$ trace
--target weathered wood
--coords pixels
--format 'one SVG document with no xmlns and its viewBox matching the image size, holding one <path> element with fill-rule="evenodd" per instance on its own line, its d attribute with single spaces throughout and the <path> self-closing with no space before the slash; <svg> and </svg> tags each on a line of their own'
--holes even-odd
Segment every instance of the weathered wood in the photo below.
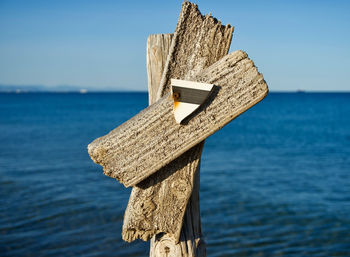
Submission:
<svg viewBox="0 0 350 257">
<path fill-rule="evenodd" d="M 206 257 L 206 244 L 202 237 L 200 211 L 199 190 L 200 180 L 199 175 L 200 177 L 200 165 L 198 165 L 198 170 L 195 174 L 194 185 L 192 194 L 187 206 L 182 228 L 181 233 L 180 242 L 178 243 L 171 235 L 167 234 L 159 234 L 152 238 L 151 242 L 150 253 L 150 257 L 174 256 L 175 257 Z"/>
<path fill-rule="evenodd" d="M 179 247 L 186 249 L 187 241 L 194 241 L 198 242 L 201 234 L 187 233 L 187 221 L 182 227 L 182 222 L 186 207 L 192 215 L 188 217 L 194 220 L 190 222 L 196 225 L 190 227 L 200 227 L 200 219 L 194 219 L 199 215 L 199 205 L 193 204 L 186 205 L 191 194 L 193 184 L 199 184 L 199 177 L 193 175 L 199 172 L 199 160 L 203 145 L 204 144 L 200 144 L 167 165 L 158 173 L 151 176 L 140 183 L 132 189 L 128 205 L 124 217 L 122 237 L 127 241 L 132 241 L 140 238 L 147 241 L 152 236 L 150 252 L 153 257 L 164 255 L 157 255 L 158 250 L 163 243 L 157 242 L 164 242 L 164 238 L 167 238 L 167 248 L 171 249 Z M 148 55 L 149 63 L 153 63 L 151 71 L 148 67 L 147 72 L 155 74 L 160 73 L 160 69 L 164 69 L 165 61 L 158 57 L 166 58 L 167 54 L 157 55 Z M 161 34 L 157 35 L 151 35 L 152 39 L 147 41 L 147 53 L 156 45 L 158 51 L 168 52 L 170 50 L 166 46 L 157 44 L 165 36 Z M 158 89 L 160 81 L 154 80 L 148 82 L 152 88 Z M 185 239 L 175 247 L 179 240 L 181 228 Z M 176 184 L 182 188 L 181 192 L 173 189 Z M 155 97 L 150 97 L 151 104 L 156 101 Z M 183 256 L 191 256 L 182 251 Z M 198 197 L 199 192 L 192 193 Z M 155 92 L 150 89 L 149 94 Z M 195 231 L 202 232 L 200 228 Z M 201 248 L 206 247 L 202 243 Z M 158 234 L 157 239 L 153 236 Z M 193 182 L 197 178 L 198 182 Z M 156 37 L 160 37 L 157 41 Z M 198 215 L 192 214 L 196 212 Z M 173 246 L 168 245 L 173 243 Z M 197 244 L 190 244 L 195 246 Z"/>
<path fill-rule="evenodd" d="M 123 238 L 130 241 L 138 238 L 147 239 L 157 232 L 157 236 L 152 239 L 150 256 L 154 257 L 163 256 L 205 256 L 205 244 L 201 237 L 201 230 L 199 210 L 199 162 L 204 140 L 198 146 L 188 147 L 187 152 L 179 153 L 177 159 L 164 161 L 169 163 L 153 175 L 153 171 L 144 177 L 145 179 L 134 187 L 130 198 L 123 225 Z M 160 85 L 157 96 L 162 96 L 169 91 L 170 78 L 177 78 L 211 83 L 202 70 L 210 65 L 218 56 L 227 54 L 219 51 L 221 49 L 228 50 L 230 44 L 233 28 L 227 27 L 219 33 L 224 32 L 224 37 L 229 37 L 228 44 L 215 50 L 215 45 L 209 45 L 224 43 L 225 38 L 215 42 L 219 38 L 215 35 L 221 24 L 212 30 L 208 29 L 211 23 L 207 21 L 203 27 L 209 26 L 198 30 L 203 33 L 184 33 L 176 34 L 172 44 L 170 52 L 162 78 L 161 83 L 158 83 L 160 71 L 157 76 L 149 77 L 149 103 L 154 102 L 158 84 Z M 241 75 L 251 80 L 257 83 L 251 89 L 261 92 L 253 92 L 253 96 L 259 95 L 261 99 L 255 101 L 243 101 L 247 108 L 264 98 L 262 91 L 267 91 L 267 87 L 261 76 L 247 75 Z M 186 9 L 190 12 L 182 12 L 178 23 L 184 27 L 190 27 L 186 20 L 195 20 L 197 17 L 191 17 L 191 7 L 196 6 L 185 2 L 182 9 Z M 156 60 L 156 51 L 147 51 L 147 70 L 157 69 L 153 63 L 149 63 L 149 57 L 153 53 Z M 178 244 L 176 239 L 179 235 L 183 214 L 189 195 L 191 195 L 183 221 L 184 225 L 181 231 L 180 243 Z M 107 148 L 100 148 L 102 155 L 114 154 L 109 151 L 107 142 Z M 214 95 L 210 102 L 200 110 L 205 112 L 215 100 Z M 224 119 L 224 117 L 210 115 L 210 119 Z M 213 33 L 213 38 L 206 41 L 208 32 Z M 142 179 L 137 178 L 129 184 L 133 185 Z M 236 108 L 236 116 L 243 111 Z M 178 50 L 179 46 L 185 46 L 182 52 Z M 170 46 L 163 42 L 161 48 Z M 219 95 L 221 88 L 217 88 L 216 94 Z M 200 115 L 199 110 L 192 118 Z M 157 85 L 152 87 L 151 79 Z M 217 123 L 218 129 L 224 125 Z M 198 36 L 197 38 L 188 39 L 194 35 Z M 237 100 L 241 98 L 236 91 Z M 169 121 L 167 112 L 165 121 Z M 140 121 L 140 125 L 149 125 Z M 217 77 L 218 82 L 224 78 Z M 91 145 L 88 152 L 95 147 Z M 159 57 L 164 62 L 164 56 Z M 221 73 L 218 67 L 216 73 Z M 187 126 L 192 121 L 187 120 Z M 197 30 L 201 26 L 194 26 Z M 169 108 L 167 103 L 163 107 Z M 137 136 L 140 131 L 135 131 Z M 213 24 L 217 24 L 215 18 Z M 195 47 L 189 47 L 188 43 Z M 167 101 L 163 98 L 159 101 Z M 227 33 L 231 28 L 231 33 Z M 124 184 L 128 186 L 128 181 Z M 193 184 L 194 188 L 191 196 Z M 149 157 L 153 158 L 152 153 Z M 161 39 L 158 43 L 164 41 Z M 125 132 L 122 127 L 121 131 Z"/>
<path fill-rule="evenodd" d="M 178 78 L 187 74 L 189 74 L 191 69 L 196 69 L 198 70 L 212 64 L 227 53 L 230 45 L 233 29 L 230 25 L 224 26 L 214 18 L 210 16 L 203 16 L 199 11 L 197 5 L 184 1 L 177 26 L 171 46 L 163 77 L 163 81 L 159 90 L 159 94 L 160 96 L 169 91 L 170 81 L 166 78 L 174 76 Z M 141 181 L 139 179 L 135 184 Z"/>
<path fill-rule="evenodd" d="M 268 89 L 263 77 L 258 72 L 253 63 L 243 51 L 237 51 L 228 55 L 190 79 L 195 81 L 215 84 L 217 88 L 216 92 L 210 96 L 210 100 L 204 104 L 188 122 L 185 126 L 177 124 L 173 116 L 173 99 L 167 95 L 103 137 L 97 139 L 89 145 L 88 149 L 91 157 L 95 162 L 103 166 L 105 174 L 118 180 L 126 186 L 135 185 L 166 165 L 197 144 L 221 128 L 233 119 L 260 101 L 266 96 Z"/>
<path fill-rule="evenodd" d="M 200 214 L 199 193 L 200 154 L 204 143 L 201 143 L 179 157 L 168 165 L 164 167 L 164 171 L 160 171 L 165 178 L 157 183 L 151 183 L 144 189 L 137 186 L 133 188 L 124 218 L 123 231 L 122 236 L 131 239 L 141 238 L 157 233 L 157 235 L 152 237 L 150 248 L 150 257 L 174 256 L 179 257 L 202 257 L 206 256 L 206 245 L 202 237 Z M 161 55 L 163 59 L 159 59 L 159 55 L 147 55 L 147 64 L 152 63 L 152 66 L 147 65 L 147 69 L 148 75 L 152 74 L 160 74 L 164 68 L 165 60 L 169 50 L 166 44 L 158 45 L 165 35 L 151 35 L 152 40 L 147 40 L 147 53 L 156 46 L 158 51 L 165 52 Z M 149 81 L 153 76 L 148 76 L 150 104 L 154 103 L 156 99 L 150 95 L 159 88 L 160 81 L 155 80 Z M 183 189 L 180 196 L 174 198 L 173 190 L 172 189 L 174 184 L 182 185 Z M 157 208 L 151 208 L 151 212 L 146 216 L 144 211 L 148 201 L 153 206 L 162 206 L 163 211 L 158 211 Z M 141 183 L 148 183 L 153 180 L 153 177 L 160 179 L 160 174 L 154 174 Z M 171 167 L 177 167 L 176 163 L 185 165 L 173 174 Z M 164 227 L 165 221 L 172 221 L 170 227 Z M 152 185 L 153 193 L 147 195 L 147 191 Z M 182 219 L 186 207 L 186 212 L 183 223 Z M 186 200 L 192 191 L 190 201 Z M 135 220 L 143 220 L 148 222 L 135 222 Z M 179 233 L 181 230 L 181 241 L 179 242 Z M 191 183 L 184 183 L 184 179 L 189 182 Z M 145 224 L 149 226 L 147 230 Z M 171 178 L 167 179 L 170 174 Z M 155 37 L 159 37 L 158 41 Z"/>
<path fill-rule="evenodd" d="M 221 25 L 221 22 L 209 15 L 203 16 L 200 12 L 197 5 L 189 2 L 184 2 L 182 8 L 171 45 L 169 54 L 162 77 L 157 98 L 159 99 L 170 91 L 170 79 L 173 78 L 188 80 L 215 62 L 219 56 L 219 58 L 225 56 L 228 52 L 230 45 L 234 28 L 229 24 L 225 26 Z M 178 77 L 173 77 L 175 75 Z"/>
<path fill-rule="evenodd" d="M 147 45 L 147 54 L 146 61 L 147 65 L 148 83 L 148 89 L 149 105 L 155 102 L 157 98 L 157 93 L 159 89 L 161 79 L 165 65 L 169 53 L 171 42 L 174 34 L 156 34 L 148 36 Z"/>
<path fill-rule="evenodd" d="M 199 169 L 199 164 L 203 143 L 197 147 L 193 147 L 184 154 L 161 169 L 157 173 L 152 175 L 133 188 L 125 214 L 122 234 L 125 241 L 132 241 L 138 238 L 145 240 L 149 240 L 153 236 L 159 233 L 167 233 L 177 243 L 180 237 L 182 222 L 188 201 L 191 195 L 194 182 L 194 176 L 196 169 Z"/>
<path fill-rule="evenodd" d="M 195 249 L 194 246 L 198 245 L 203 253 L 204 243 L 198 244 L 201 234 L 189 233 L 186 224 L 191 224 L 191 227 L 197 227 L 196 232 L 201 231 L 200 226 L 200 219 L 189 220 L 182 225 L 183 218 L 185 214 L 186 206 L 191 195 L 196 171 L 199 167 L 200 154 L 204 145 L 202 143 L 189 150 L 187 156 L 179 156 L 180 160 L 175 160 L 166 166 L 159 172 L 143 181 L 140 184 L 133 188 L 124 218 L 123 231 L 123 238 L 130 241 L 140 238 L 146 240 L 150 237 L 158 233 L 163 232 L 167 234 L 157 238 L 158 241 L 167 236 L 175 239 L 176 244 L 179 240 L 181 229 L 183 226 L 183 234 L 187 241 L 181 241 L 180 244 L 188 244 L 193 241 L 198 242 L 190 249 Z M 231 40 L 233 28 L 229 26 L 223 26 L 212 17 L 205 17 L 200 14 L 196 5 L 184 3 L 180 16 L 181 17 L 187 12 L 187 19 L 196 17 L 196 21 L 202 21 L 196 25 L 198 26 L 184 27 L 183 20 L 177 24 L 183 29 L 177 29 L 178 33 L 177 35 L 185 33 L 194 37 L 191 46 L 196 42 L 203 51 L 208 53 L 210 48 L 211 53 L 204 56 L 199 51 L 193 52 L 185 51 L 189 47 L 187 41 L 178 42 L 172 52 L 178 52 L 177 57 L 167 62 L 169 67 L 172 67 L 171 62 L 180 62 L 192 58 L 192 60 L 199 59 L 201 63 L 209 66 L 227 54 Z M 166 63 L 158 58 L 164 58 L 167 54 L 157 55 L 148 55 L 148 63 L 153 63 L 154 65 L 148 65 L 148 72 L 154 74 L 160 74 L 159 68 Z M 158 51 L 164 46 L 164 51 L 168 51 L 168 47 L 158 43 L 163 41 L 164 36 L 156 35 L 152 35 L 148 41 L 148 54 L 155 44 Z M 172 77 L 179 77 L 180 71 L 183 73 L 187 72 L 192 66 L 181 65 L 181 69 L 172 70 L 167 72 Z M 212 42 L 209 44 L 207 39 L 194 30 L 209 30 Z M 192 204 L 187 206 L 187 212 L 192 213 L 192 217 L 195 218 L 193 207 L 195 207 L 199 217 L 199 205 Z M 159 86 L 158 82 L 154 80 L 148 81 L 152 86 L 150 93 L 154 92 L 153 87 Z M 173 185 L 180 185 L 181 191 L 181 197 L 174 197 L 174 195 L 179 195 L 179 193 Z M 170 84 L 164 85 L 161 87 L 168 87 Z M 198 197 L 199 192 L 193 192 Z M 148 78 L 158 76 L 151 76 L 148 73 Z M 149 207 L 146 203 L 152 203 Z M 168 89 L 160 91 L 166 92 Z M 163 174 L 160 178 L 158 174 Z M 187 32 L 191 29 L 192 33 Z M 208 22 L 210 20 L 215 22 Z"/>
<path fill-rule="evenodd" d="M 192 148 L 158 172 L 143 181 L 133 188 L 124 217 L 123 230 L 122 234 L 125 241 L 132 241 L 139 238 L 146 240 L 153 236 L 150 249 L 150 255 L 155 257 L 164 256 L 162 250 L 169 249 L 169 256 L 173 256 L 174 252 L 182 252 L 180 256 L 204 256 L 205 250 L 205 244 L 201 237 L 201 229 L 199 205 L 199 201 L 187 204 L 188 200 L 192 192 L 193 184 L 199 184 L 199 162 L 203 144 L 202 143 Z M 157 69 L 164 68 L 165 63 L 156 56 L 149 55 L 150 63 L 158 63 L 158 65 L 153 65 L 153 69 Z M 152 39 L 147 41 L 147 51 L 160 41 L 154 37 L 163 37 L 163 35 L 151 35 Z M 194 187 L 192 198 L 199 200 L 199 186 Z M 159 88 L 159 82 L 150 82 L 152 87 Z M 182 222 L 186 208 L 187 205 L 187 212 L 191 215 L 186 215 L 184 223 Z M 179 186 L 183 189 L 179 191 L 173 189 L 175 184 L 177 189 Z M 148 72 L 156 73 L 160 71 L 155 70 L 151 71 L 148 68 Z M 165 46 L 164 51 L 170 51 Z M 151 98 L 151 103 L 156 99 Z M 179 243 L 180 235 L 181 231 L 181 240 Z M 161 45 L 157 50 L 161 50 Z M 201 253 L 200 255 L 196 255 L 196 253 Z"/>
</svg>

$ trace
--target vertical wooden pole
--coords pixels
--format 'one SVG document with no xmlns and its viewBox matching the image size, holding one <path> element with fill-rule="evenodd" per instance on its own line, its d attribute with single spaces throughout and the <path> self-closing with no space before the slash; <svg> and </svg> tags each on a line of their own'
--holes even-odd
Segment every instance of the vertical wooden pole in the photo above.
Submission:
<svg viewBox="0 0 350 257">
<path fill-rule="evenodd" d="M 150 252 L 150 257 L 168 257 L 172 256 L 177 257 L 184 256 L 188 257 L 201 256 L 206 256 L 206 246 L 202 238 L 200 215 L 199 192 L 199 176 L 199 166 L 198 164 L 192 194 L 187 206 L 180 238 L 180 241 L 177 245 L 173 238 L 165 234 L 158 234 L 151 239 Z M 147 43 L 147 64 L 148 80 L 149 100 L 149 104 L 153 104 L 157 100 L 157 92 L 159 88 L 161 78 L 169 51 L 173 34 L 158 34 L 149 36 Z"/>
<path fill-rule="evenodd" d="M 147 42 L 147 56 L 146 60 L 147 64 L 148 84 L 148 89 L 149 105 L 150 105 L 157 101 L 157 94 L 160 84 L 161 79 L 167 58 L 170 48 L 173 34 L 155 34 L 149 36 Z"/>
<path fill-rule="evenodd" d="M 180 240 L 178 244 L 176 244 L 173 238 L 165 234 L 161 234 L 157 235 L 151 239 L 150 252 L 150 257 L 161 257 L 165 256 L 170 257 L 170 256 L 179 257 L 206 257 L 206 244 L 203 238 L 201 227 L 200 210 L 199 194 L 200 176 L 199 166 L 198 166 L 194 183 L 194 186 L 192 194 L 187 206 L 182 228 L 181 233 Z"/>
</svg>

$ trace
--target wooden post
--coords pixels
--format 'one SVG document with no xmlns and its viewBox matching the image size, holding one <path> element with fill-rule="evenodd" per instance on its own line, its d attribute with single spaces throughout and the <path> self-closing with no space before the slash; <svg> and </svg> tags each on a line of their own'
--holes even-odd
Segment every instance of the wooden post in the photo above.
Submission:
<svg viewBox="0 0 350 257">
<path fill-rule="evenodd" d="M 200 215 L 199 192 L 200 178 L 200 164 L 198 163 L 196 168 L 194 181 L 193 184 L 193 190 L 189 201 L 187 205 L 180 237 L 180 241 L 178 244 L 173 237 L 163 233 L 153 236 L 150 245 L 150 257 L 176 256 L 177 257 L 183 256 L 183 257 L 206 256 L 206 246 L 202 237 Z M 154 103 L 157 99 L 157 91 L 159 90 L 161 77 L 163 73 L 166 61 L 169 53 L 171 41 L 173 37 L 173 34 L 157 34 L 149 36 L 147 43 L 147 62 L 148 84 L 149 100 L 150 104 Z M 135 187 L 133 190 L 137 190 Z"/>
<path fill-rule="evenodd" d="M 166 234 L 159 234 L 155 236 L 151 239 L 150 252 L 150 257 L 164 257 L 162 256 L 171 257 L 171 256 L 178 257 L 206 257 L 206 244 L 202 234 L 200 214 L 199 188 L 200 182 L 200 165 L 198 165 L 198 169 L 196 172 L 192 194 L 187 206 L 180 237 L 179 243 L 176 243 L 174 238 Z"/>
<path fill-rule="evenodd" d="M 146 57 L 148 80 L 148 87 L 149 105 L 153 104 L 157 100 L 157 93 L 159 89 L 162 76 L 167 59 L 169 53 L 172 40 L 174 34 L 155 34 L 149 36 L 147 42 L 147 53 Z"/>
</svg>

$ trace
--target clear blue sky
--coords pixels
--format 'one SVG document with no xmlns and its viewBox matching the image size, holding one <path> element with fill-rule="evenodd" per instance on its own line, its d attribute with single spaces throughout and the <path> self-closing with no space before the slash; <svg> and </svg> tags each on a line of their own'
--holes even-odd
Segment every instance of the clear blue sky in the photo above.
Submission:
<svg viewBox="0 0 350 257">
<path fill-rule="evenodd" d="M 182 1 L 107 1 L 75 0 L 35 1 L 0 0 L 0 84 L 23 85 L 71 85 L 114 89 L 147 90 L 146 61 L 146 41 L 149 34 L 174 32 Z M 230 23 L 235 29 L 230 51 L 241 49 L 247 52 L 263 74 L 271 90 L 280 91 L 287 91 L 300 89 L 321 91 L 350 90 L 350 83 L 347 75 L 350 69 L 350 1 L 311 1 L 281 1 L 258 0 L 222 1 L 196 0 L 202 13 L 211 13 L 225 24 Z"/>
</svg>

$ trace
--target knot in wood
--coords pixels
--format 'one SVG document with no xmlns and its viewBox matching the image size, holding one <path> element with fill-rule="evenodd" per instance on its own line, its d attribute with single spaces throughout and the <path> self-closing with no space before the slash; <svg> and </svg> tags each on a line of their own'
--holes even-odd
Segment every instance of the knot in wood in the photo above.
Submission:
<svg viewBox="0 0 350 257">
<path fill-rule="evenodd" d="M 152 256 L 176 257 L 181 256 L 183 256 L 182 253 L 180 244 L 176 244 L 174 239 L 165 235 L 158 241 L 156 238 L 155 245 L 155 254 Z"/>
</svg>

